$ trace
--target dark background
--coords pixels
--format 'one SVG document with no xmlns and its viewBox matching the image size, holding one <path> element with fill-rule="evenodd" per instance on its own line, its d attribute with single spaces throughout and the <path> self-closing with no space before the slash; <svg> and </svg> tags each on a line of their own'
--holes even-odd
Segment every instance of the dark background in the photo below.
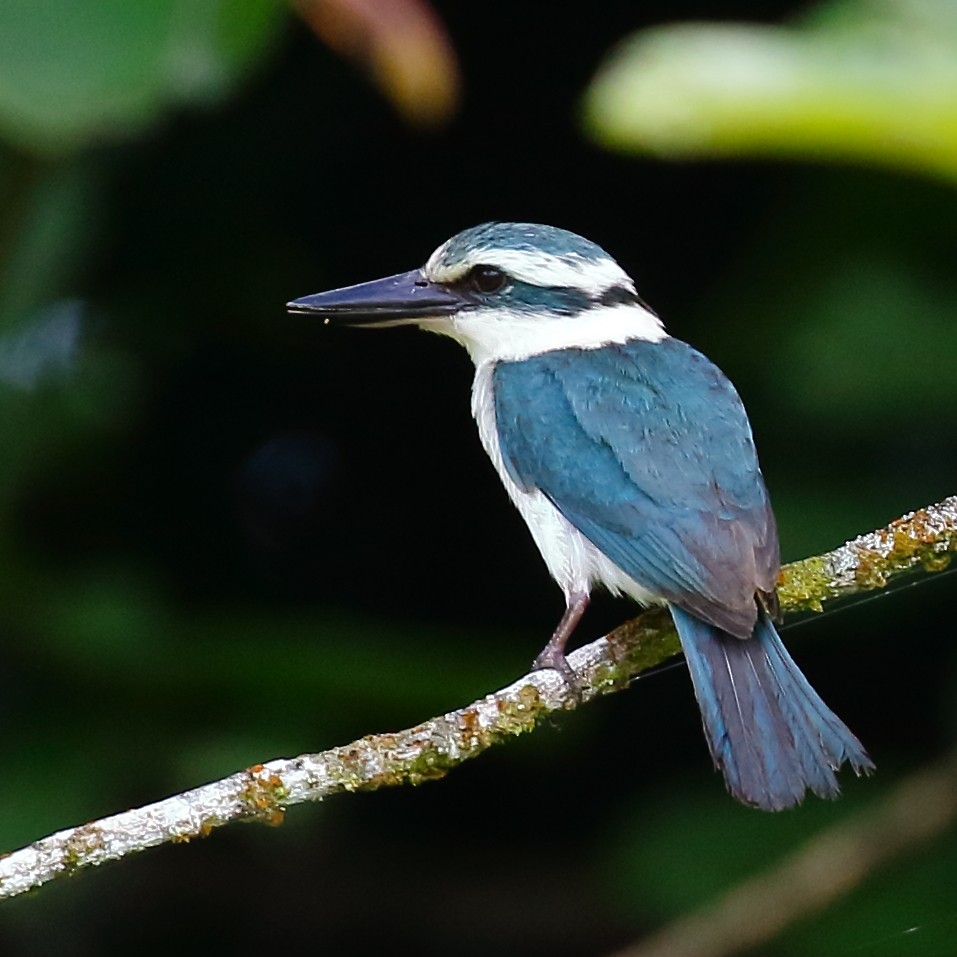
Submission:
<svg viewBox="0 0 957 957">
<path fill-rule="evenodd" d="M 2 583 L 0 844 L 9 850 L 52 831 L 193 786 L 261 760 L 329 747 L 458 707 L 521 674 L 552 631 L 563 602 L 480 449 L 468 411 L 471 364 L 452 343 L 406 330 L 378 334 L 323 328 L 283 313 L 285 300 L 416 266 L 451 233 L 490 218 L 550 222 L 594 238 L 620 261 L 674 334 L 701 348 L 734 380 L 749 407 L 788 560 L 819 552 L 954 491 L 954 187 L 912 175 L 822 164 L 664 162 L 610 154 L 580 132 L 580 99 L 599 62 L 622 36 L 649 24 L 705 18 L 779 21 L 800 11 L 793 3 L 591 3 L 586 11 L 496 3 L 436 5 L 461 61 L 465 102 L 448 127 L 427 133 L 404 124 L 363 76 L 291 18 L 257 69 L 217 108 L 172 112 L 142 133 L 51 158 L 8 143 L 0 156 L 9 252 L 16 211 L 35 203 L 62 242 L 37 260 L 43 309 L 66 308 L 82 332 L 60 373 L 0 394 L 8 466 L 2 486 Z M 943 577 L 799 627 L 784 636 L 814 685 L 868 746 L 880 770 L 869 782 L 846 780 L 846 799 L 771 817 L 734 806 L 711 769 L 685 667 L 666 670 L 422 788 L 351 796 L 292 811 L 281 829 L 233 828 L 186 847 L 166 847 L 2 905 L 0 948 L 4 954 L 198 953 L 235 947 L 364 954 L 400 947 L 427 954 L 600 954 L 634 940 L 879 797 L 952 744 L 955 728 L 952 578 Z M 920 954 L 919 941 L 952 939 L 954 835 L 870 882 L 833 910 L 790 931 L 766 954 Z M 577 637 L 595 637 L 633 613 L 629 604 L 599 599 Z"/>
</svg>

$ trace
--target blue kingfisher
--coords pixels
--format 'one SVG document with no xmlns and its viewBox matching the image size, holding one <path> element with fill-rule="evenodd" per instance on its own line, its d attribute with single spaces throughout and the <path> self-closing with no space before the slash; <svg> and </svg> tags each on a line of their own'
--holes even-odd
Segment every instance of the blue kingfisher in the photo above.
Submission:
<svg viewBox="0 0 957 957">
<path fill-rule="evenodd" d="M 411 324 L 456 340 L 467 349 L 475 365 L 471 407 L 482 444 L 566 599 L 566 612 L 535 664 L 570 672 L 563 650 L 597 585 L 646 605 L 665 602 L 675 623 L 694 686 L 711 755 L 734 798 L 758 808 L 775 811 L 800 803 L 807 789 L 828 799 L 839 793 L 835 772 L 847 761 L 858 774 L 874 768 L 861 743 L 817 695 L 784 646 L 774 626 L 780 553 L 776 525 L 743 403 L 725 375 L 699 351 L 667 334 L 660 319 L 639 297 L 632 279 L 603 248 L 569 231 L 543 225 L 495 222 L 462 231 L 437 248 L 423 267 L 394 276 L 293 300 L 287 310 L 337 322 L 383 327 Z"/>
</svg>

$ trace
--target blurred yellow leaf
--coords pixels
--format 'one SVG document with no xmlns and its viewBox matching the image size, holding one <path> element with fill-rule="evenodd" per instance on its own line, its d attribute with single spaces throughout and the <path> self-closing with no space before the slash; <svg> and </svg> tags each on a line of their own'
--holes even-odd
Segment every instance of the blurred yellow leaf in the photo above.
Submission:
<svg viewBox="0 0 957 957">
<path fill-rule="evenodd" d="M 656 28 L 637 34 L 609 58 L 592 83 L 586 98 L 586 123 L 592 135 L 610 147 L 671 157 L 776 156 L 829 160 L 838 159 L 893 166 L 957 178 L 957 4 L 950 0 L 844 0 L 820 7 L 815 16 L 791 27 L 693 24 Z"/>
</svg>

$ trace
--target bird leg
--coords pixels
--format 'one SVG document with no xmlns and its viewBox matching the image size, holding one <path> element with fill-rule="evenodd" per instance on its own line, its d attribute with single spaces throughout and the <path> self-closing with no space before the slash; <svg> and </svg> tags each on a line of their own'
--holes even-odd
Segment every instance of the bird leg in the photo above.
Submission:
<svg viewBox="0 0 957 957">
<path fill-rule="evenodd" d="M 565 645 L 584 613 L 589 603 L 589 593 L 573 593 L 567 597 L 566 610 L 553 634 L 544 648 L 531 665 L 533 670 L 553 669 L 559 672 L 570 686 L 577 689 L 578 685 L 577 676 L 569 664 L 565 655 Z"/>
</svg>

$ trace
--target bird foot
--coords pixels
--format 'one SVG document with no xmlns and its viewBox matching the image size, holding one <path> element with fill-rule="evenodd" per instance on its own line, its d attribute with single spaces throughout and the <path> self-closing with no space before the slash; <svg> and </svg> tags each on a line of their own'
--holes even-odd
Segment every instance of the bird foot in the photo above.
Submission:
<svg viewBox="0 0 957 957">
<path fill-rule="evenodd" d="M 582 703 L 583 697 L 581 684 L 577 674 L 568 661 L 562 649 L 554 646 L 551 641 L 532 663 L 532 671 L 545 670 L 553 670 L 559 673 L 576 705 Z"/>
<path fill-rule="evenodd" d="M 568 662 L 564 651 L 567 641 L 588 605 L 589 597 L 587 593 L 576 593 L 568 596 L 566 610 L 557 628 L 544 648 L 532 663 L 532 670 L 552 669 L 559 673 L 572 696 L 576 705 L 582 702 L 582 689 L 577 674 Z"/>
</svg>

